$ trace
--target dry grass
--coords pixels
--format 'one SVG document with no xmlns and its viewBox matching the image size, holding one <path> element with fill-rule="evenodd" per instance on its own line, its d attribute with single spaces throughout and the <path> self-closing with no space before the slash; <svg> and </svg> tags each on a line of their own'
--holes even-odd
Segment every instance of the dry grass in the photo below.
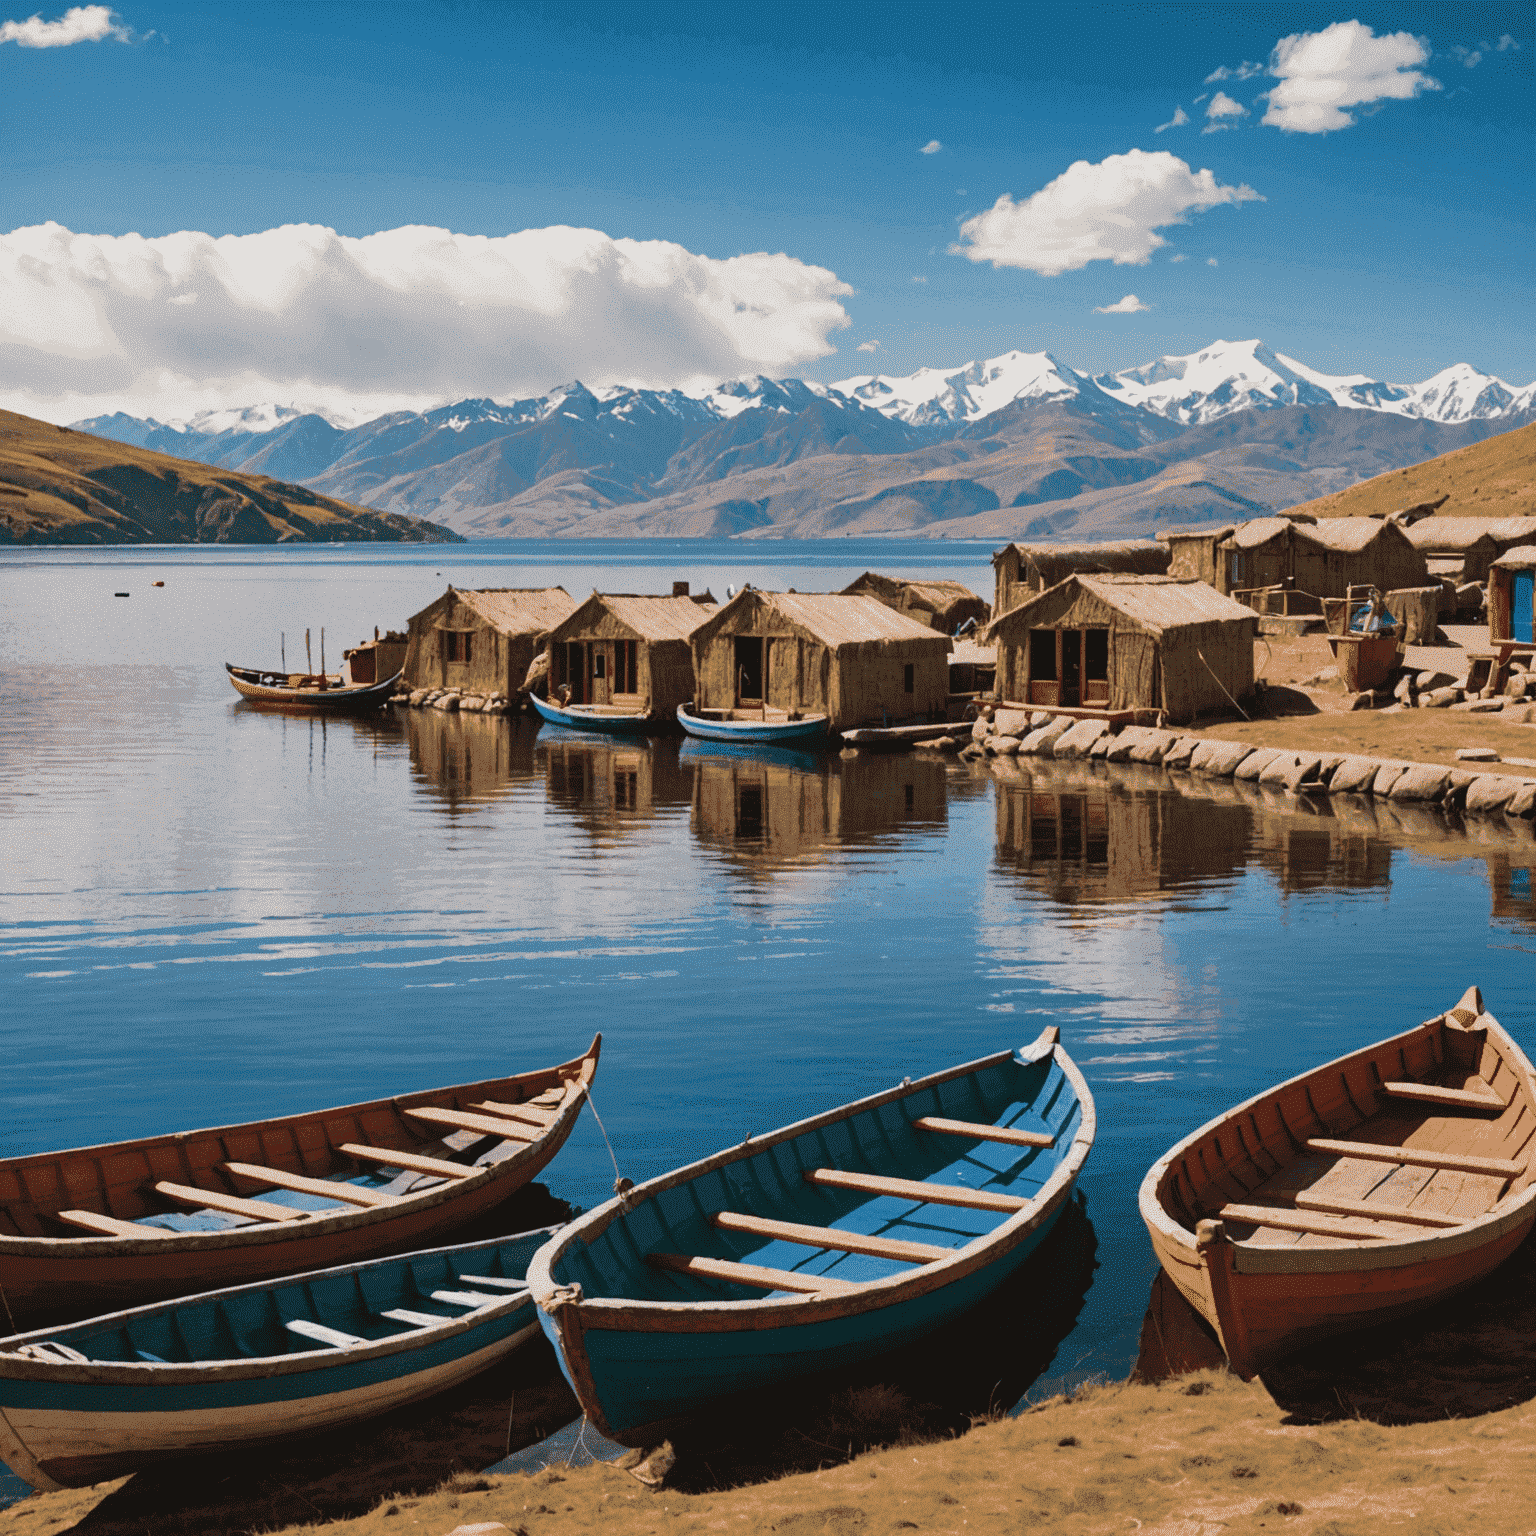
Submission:
<svg viewBox="0 0 1536 1536">
<path fill-rule="evenodd" d="M 0 543 L 55 544 L 108 544 L 152 542 L 432 541 L 457 537 L 417 519 L 363 508 L 262 476 L 215 468 L 67 429 L 0 410 Z"/>
<path fill-rule="evenodd" d="M 1450 495 L 1438 515 L 1536 516 L 1536 424 L 1531 424 L 1414 466 L 1373 477 L 1336 494 L 1302 504 L 1299 508 L 1320 517 L 1380 515 Z"/>
</svg>

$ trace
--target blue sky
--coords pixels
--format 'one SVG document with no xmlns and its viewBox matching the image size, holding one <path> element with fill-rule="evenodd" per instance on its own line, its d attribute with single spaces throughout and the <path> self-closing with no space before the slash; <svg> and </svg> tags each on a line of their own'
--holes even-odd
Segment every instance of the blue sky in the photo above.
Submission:
<svg viewBox="0 0 1536 1536">
<path fill-rule="evenodd" d="M 30 10 L 3 1 L 0 48 L 0 234 L 52 222 L 75 236 L 253 235 L 304 223 L 356 238 L 418 225 L 487 238 L 566 225 L 649 246 L 643 275 L 612 276 L 614 251 L 540 236 L 522 242 L 517 273 L 491 271 L 479 255 L 379 246 L 359 277 L 349 248 L 271 239 L 235 259 L 251 280 L 232 289 L 216 255 L 187 255 L 173 277 L 136 247 L 33 237 L 0 249 L 0 401 L 63 417 L 83 400 L 230 397 L 259 388 L 409 396 L 411 355 L 421 358 L 420 394 L 533 392 L 573 376 L 664 384 L 757 369 L 825 380 L 1042 349 L 1091 372 L 1252 335 L 1318 369 L 1412 382 L 1462 360 L 1522 385 L 1536 376 L 1532 169 L 1535 36 L 1529 5 L 778 5 L 186 4 L 125 0 L 108 18 L 72 12 L 91 40 L 37 48 Z M 1318 39 L 1341 38 L 1400 95 L 1336 107 L 1327 132 L 1304 117 L 1315 80 L 1277 75 L 1281 39 Z M 1153 211 L 1116 263 L 1081 222 L 1120 223 L 1105 166 L 1154 174 Z M 1066 257 L 1042 258 L 1041 204 L 960 232 L 1005 194 L 1022 206 L 1078 163 L 1089 169 L 1047 196 Z M 500 301 L 525 279 L 554 285 L 526 327 Z M 1262 122 L 1278 86 L 1300 93 L 1279 126 Z M 37 13 L 41 27 L 67 20 L 58 3 Z M 786 261 L 720 266 L 759 251 Z M 1104 314 L 1133 293 L 1142 310 Z"/>
</svg>

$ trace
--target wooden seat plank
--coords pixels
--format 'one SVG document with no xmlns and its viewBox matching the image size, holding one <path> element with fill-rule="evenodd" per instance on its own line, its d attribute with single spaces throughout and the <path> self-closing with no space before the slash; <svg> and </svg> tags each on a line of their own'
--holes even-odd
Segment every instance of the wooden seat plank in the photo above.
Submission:
<svg viewBox="0 0 1536 1536">
<path fill-rule="evenodd" d="M 420 1328 L 437 1326 L 457 1319 L 412 1311 L 408 1309 L 391 1309 L 378 1314 L 383 1318 L 408 1324 Z"/>
<path fill-rule="evenodd" d="M 1322 1138 L 1312 1138 L 1305 1143 L 1307 1150 L 1370 1161 L 1396 1163 L 1466 1172 L 1497 1175 L 1507 1179 L 1518 1177 L 1524 1170 L 1524 1165 L 1513 1161 L 1456 1153 L 1433 1151 L 1397 1146 Z"/>
<path fill-rule="evenodd" d="M 1474 1090 L 1458 1089 L 1414 1082 L 1389 1081 L 1382 1084 L 1383 1091 L 1391 1098 L 1421 1102 L 1449 1107 L 1462 1107 L 1500 1113 L 1509 1106 L 1491 1087 L 1486 1093 Z"/>
<path fill-rule="evenodd" d="M 655 1266 L 705 1279 L 715 1279 L 770 1290 L 784 1290 L 806 1294 L 851 1294 L 858 1291 L 858 1285 L 836 1279 L 705 1257 L 653 1252 L 647 1255 L 647 1261 Z"/>
<path fill-rule="evenodd" d="M 285 1322 L 286 1329 L 308 1339 L 342 1348 L 366 1345 L 369 1341 L 361 1337 L 321 1324 L 302 1319 Z"/>
<path fill-rule="evenodd" d="M 910 1122 L 918 1129 L 961 1136 L 1008 1145 L 1036 1148 L 1049 1148 L 1055 1145 L 1055 1136 L 1018 1129 L 932 1116 L 922 1116 Z"/>
<path fill-rule="evenodd" d="M 1341 1215 L 1354 1215 L 1438 1228 L 1462 1225 L 1461 1219 L 1432 1212 L 1385 1205 L 1373 1202 L 1326 1195 L 1315 1195 L 1305 1190 L 1294 1195 L 1294 1202 L 1298 1208 Z"/>
<path fill-rule="evenodd" d="M 56 1220 L 94 1234 L 128 1238 L 155 1237 L 169 1237 L 175 1234 L 163 1228 L 148 1226 L 84 1210 L 63 1210 L 53 1213 Z"/>
<path fill-rule="evenodd" d="M 1338 1238 L 1382 1240 L 1395 1235 L 1372 1227 L 1362 1220 L 1269 1206 L 1242 1204 L 1227 1204 L 1219 1213 L 1222 1219 L 1280 1230 Z"/>
<path fill-rule="evenodd" d="M 924 1243 L 846 1232 L 821 1226 L 793 1223 L 733 1212 L 719 1212 L 712 1218 L 717 1228 L 771 1238 L 812 1247 L 921 1264 L 951 1257 L 956 1250 Z"/>
<path fill-rule="evenodd" d="M 509 1299 L 507 1296 L 485 1294 L 477 1292 L 441 1289 L 431 1292 L 431 1299 L 451 1304 L 461 1305 L 474 1308 Z"/>
<path fill-rule="evenodd" d="M 433 1174 L 446 1178 L 464 1178 L 483 1172 L 482 1168 L 415 1153 L 403 1152 L 346 1142 L 336 1150 L 355 1160 L 378 1163 L 387 1167 L 397 1167 L 418 1173 Z"/>
<path fill-rule="evenodd" d="M 243 1198 L 214 1191 L 167 1181 L 155 1183 L 155 1191 L 172 1200 L 193 1207 L 199 1207 L 265 1222 L 302 1220 L 314 1214 L 271 1202 Z"/>
<path fill-rule="evenodd" d="M 379 1191 L 291 1173 L 259 1165 L 237 1162 L 230 1162 L 223 1165 L 228 1172 L 254 1182 L 314 1195 L 354 1206 L 373 1207 L 395 1204 L 395 1197 Z"/>
<path fill-rule="evenodd" d="M 546 1110 L 525 1105 L 515 1105 L 492 1101 L 486 1101 L 470 1105 L 471 1109 L 546 1130 L 558 1113 L 558 1105 Z"/>
<path fill-rule="evenodd" d="M 529 1285 L 526 1281 L 479 1275 L 463 1275 L 459 1277 L 461 1283 L 474 1286 L 484 1286 L 507 1291 L 526 1291 Z"/>
<path fill-rule="evenodd" d="M 408 1108 L 403 1114 L 427 1123 L 480 1132 L 508 1139 L 530 1142 L 538 1139 L 539 1134 L 529 1128 L 525 1130 L 519 1123 L 494 1116 L 432 1107 Z"/>
<path fill-rule="evenodd" d="M 957 1186 L 929 1184 L 916 1180 L 828 1169 L 806 1170 L 803 1176 L 806 1182 L 819 1186 L 907 1198 L 917 1201 L 1011 1214 L 1027 1207 L 1031 1202 L 1021 1197 Z"/>
</svg>

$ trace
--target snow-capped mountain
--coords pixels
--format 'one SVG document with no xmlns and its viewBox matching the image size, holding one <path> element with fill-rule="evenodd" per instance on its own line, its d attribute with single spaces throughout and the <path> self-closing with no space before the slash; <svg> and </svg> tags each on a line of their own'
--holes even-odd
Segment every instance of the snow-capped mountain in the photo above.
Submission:
<svg viewBox="0 0 1536 1536">
<path fill-rule="evenodd" d="M 868 375 L 846 379 L 831 386 L 833 390 L 856 399 L 886 415 L 924 428 L 977 421 L 1016 401 L 1066 400 L 1099 393 L 1094 381 L 1058 361 L 1048 352 L 1032 353 L 1012 352 L 952 369 L 923 368 L 908 376 Z"/>
</svg>

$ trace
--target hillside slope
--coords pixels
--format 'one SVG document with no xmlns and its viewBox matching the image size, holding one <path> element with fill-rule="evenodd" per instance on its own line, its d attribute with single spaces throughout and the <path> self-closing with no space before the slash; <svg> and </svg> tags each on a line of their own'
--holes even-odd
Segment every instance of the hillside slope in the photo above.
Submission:
<svg viewBox="0 0 1536 1536">
<path fill-rule="evenodd" d="M 1533 423 L 1415 465 L 1383 473 L 1339 492 L 1304 503 L 1298 508 L 1320 517 L 1379 515 L 1449 496 L 1438 515 L 1536 516 L 1536 427 Z"/>
<path fill-rule="evenodd" d="M 358 542 L 456 542 L 460 537 L 445 528 L 400 514 L 364 509 L 264 476 L 224 470 L 108 440 L 0 410 L 0 543 L 41 544 Z"/>
</svg>

